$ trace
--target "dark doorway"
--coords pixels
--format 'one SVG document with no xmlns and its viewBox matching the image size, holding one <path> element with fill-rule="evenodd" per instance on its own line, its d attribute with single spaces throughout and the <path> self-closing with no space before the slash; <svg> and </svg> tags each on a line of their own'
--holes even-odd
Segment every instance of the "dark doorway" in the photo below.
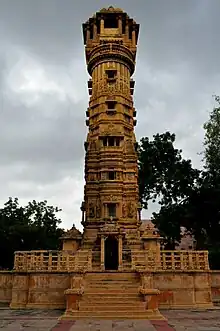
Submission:
<svg viewBox="0 0 220 331">
<path fill-rule="evenodd" d="M 115 237 L 111 236 L 109 236 L 105 241 L 105 270 L 118 270 L 118 241 Z"/>
</svg>

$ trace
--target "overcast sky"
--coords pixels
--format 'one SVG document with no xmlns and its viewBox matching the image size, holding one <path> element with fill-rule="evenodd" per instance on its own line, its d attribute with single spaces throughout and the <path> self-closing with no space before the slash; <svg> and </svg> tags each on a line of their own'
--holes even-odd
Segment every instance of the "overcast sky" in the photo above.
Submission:
<svg viewBox="0 0 220 331">
<path fill-rule="evenodd" d="M 120 0 L 116 4 L 97 0 L 0 0 L 0 206 L 10 197 L 18 197 L 22 205 L 33 199 L 40 200 L 46 199 L 51 204 L 60 206 L 63 210 L 60 215 L 64 228 L 70 228 L 74 222 L 79 229 L 81 220 L 80 204 L 83 198 L 84 172 L 84 141 L 86 137 L 85 114 L 88 103 L 87 81 L 88 77 L 86 69 L 82 37 L 81 24 L 100 9 L 111 5 L 122 8 L 140 24 L 139 44 L 135 76 L 136 86 L 134 97 L 138 123 L 136 130 L 137 138 L 163 132 L 169 130 L 177 135 L 177 147 L 183 149 L 184 157 L 191 158 L 194 166 L 201 167 L 201 155 L 204 132 L 202 127 L 214 105 L 212 94 L 220 94 L 220 59 L 219 26 L 220 0 Z M 154 205 L 143 216 L 151 217 Z"/>
</svg>

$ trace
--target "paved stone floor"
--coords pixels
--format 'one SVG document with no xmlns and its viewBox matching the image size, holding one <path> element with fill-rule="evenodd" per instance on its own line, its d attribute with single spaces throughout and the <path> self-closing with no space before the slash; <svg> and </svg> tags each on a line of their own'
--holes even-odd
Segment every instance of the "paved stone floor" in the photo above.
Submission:
<svg viewBox="0 0 220 331">
<path fill-rule="evenodd" d="M 128 320 L 93 320 L 71 321 L 58 321 L 58 317 L 63 313 L 61 311 L 21 310 L 11 310 L 7 308 L 0 308 L 0 331 L 126 331 L 124 330 L 133 331 L 220 331 L 220 310 L 218 309 L 204 311 L 190 310 L 186 311 L 180 310 L 167 310 L 161 312 L 166 316 L 167 321 Z"/>
</svg>

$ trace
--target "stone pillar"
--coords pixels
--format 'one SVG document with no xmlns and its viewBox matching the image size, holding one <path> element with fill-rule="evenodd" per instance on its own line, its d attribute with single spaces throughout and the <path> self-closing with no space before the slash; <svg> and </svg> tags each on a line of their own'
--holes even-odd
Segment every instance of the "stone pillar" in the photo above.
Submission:
<svg viewBox="0 0 220 331">
<path fill-rule="evenodd" d="M 97 36 L 97 26 L 96 22 L 94 22 L 93 27 L 93 39 L 96 40 Z"/>
<path fill-rule="evenodd" d="M 128 21 L 126 21 L 125 31 L 126 39 L 129 40 L 129 28 Z"/>
<path fill-rule="evenodd" d="M 121 270 L 123 266 L 122 265 L 122 236 L 119 236 L 118 239 L 118 269 Z"/>
<path fill-rule="evenodd" d="M 86 35 L 86 41 L 88 42 L 90 38 L 90 31 L 88 27 L 87 26 Z"/>
<path fill-rule="evenodd" d="M 101 237 L 101 270 L 104 271 L 105 267 L 105 239 L 103 235 Z"/>
<path fill-rule="evenodd" d="M 104 218 L 107 218 L 107 204 L 105 203 L 103 204 L 104 212 Z"/>
<path fill-rule="evenodd" d="M 100 21 L 100 33 L 101 35 L 104 34 L 104 18 L 102 17 Z"/>
<path fill-rule="evenodd" d="M 118 18 L 118 24 L 119 34 L 122 34 L 122 18 L 120 15 Z"/>
<path fill-rule="evenodd" d="M 132 46 L 135 47 L 136 45 L 136 32 L 134 27 L 133 26 L 132 35 Z"/>
</svg>

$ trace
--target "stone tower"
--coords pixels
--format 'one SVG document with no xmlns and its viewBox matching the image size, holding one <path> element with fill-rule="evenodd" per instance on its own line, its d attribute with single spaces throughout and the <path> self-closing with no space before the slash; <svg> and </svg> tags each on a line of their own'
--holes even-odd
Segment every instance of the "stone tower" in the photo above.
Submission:
<svg viewBox="0 0 220 331">
<path fill-rule="evenodd" d="M 137 163 L 136 141 L 134 131 L 136 112 L 133 103 L 134 82 L 132 77 L 135 67 L 136 50 L 139 30 L 139 25 L 124 12 L 118 8 L 109 7 L 98 12 L 83 25 L 83 34 L 88 72 L 92 78 L 88 81 L 88 88 L 90 97 L 89 106 L 86 112 L 88 131 L 87 139 L 85 143 L 85 181 L 84 200 L 82 204 L 84 235 L 83 243 L 88 247 L 92 248 L 101 232 L 109 231 L 121 233 L 122 237 L 121 248 L 125 243 L 129 244 L 129 236 L 132 241 L 133 247 L 139 235 L 138 230 L 140 221 L 138 215 L 138 189 L 137 178 L 138 174 Z"/>
</svg>

